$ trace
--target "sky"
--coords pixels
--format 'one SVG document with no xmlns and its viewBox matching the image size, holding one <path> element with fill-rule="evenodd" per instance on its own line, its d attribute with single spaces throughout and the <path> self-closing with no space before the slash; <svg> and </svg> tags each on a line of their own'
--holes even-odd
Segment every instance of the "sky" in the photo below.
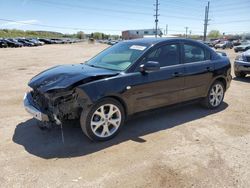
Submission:
<svg viewBox="0 0 250 188">
<path fill-rule="evenodd" d="M 154 28 L 154 6 L 155 0 L 0 0 L 0 28 L 30 30 L 40 30 L 55 31 L 65 33 L 75 33 L 79 31 L 84 31 L 85 33 L 98 32 L 103 32 L 109 34 L 121 34 L 121 31 L 132 29 L 149 29 Z M 201 0 L 159 0 L 159 26 L 163 32 L 168 24 L 168 34 L 185 34 L 185 27 L 188 27 L 188 33 L 203 35 L 205 7 L 209 1 Z M 208 31 L 213 30 L 218 30 L 222 33 L 229 34 L 240 34 L 250 32 L 250 0 L 210 0 L 209 22 Z"/>
</svg>

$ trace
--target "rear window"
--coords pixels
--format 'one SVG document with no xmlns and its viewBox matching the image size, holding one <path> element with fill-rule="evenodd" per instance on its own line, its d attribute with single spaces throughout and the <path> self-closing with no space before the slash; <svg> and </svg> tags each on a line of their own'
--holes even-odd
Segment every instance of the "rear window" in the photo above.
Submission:
<svg viewBox="0 0 250 188">
<path fill-rule="evenodd" d="M 199 62 L 207 60 L 210 60 L 210 56 L 211 56 L 210 52 L 204 48 L 203 48 L 199 46 L 188 44 L 184 44 L 184 62 L 187 63 Z"/>
</svg>

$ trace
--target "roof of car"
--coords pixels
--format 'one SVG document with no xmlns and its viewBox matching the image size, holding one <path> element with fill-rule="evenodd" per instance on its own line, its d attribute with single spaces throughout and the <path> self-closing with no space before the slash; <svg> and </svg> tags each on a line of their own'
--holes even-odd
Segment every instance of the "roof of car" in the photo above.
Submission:
<svg viewBox="0 0 250 188">
<path fill-rule="evenodd" d="M 197 41 L 189 39 L 179 38 L 141 38 L 139 39 L 127 40 L 123 42 L 132 42 L 143 43 L 147 45 L 154 45 L 162 42 L 169 41 L 192 41 L 197 42 Z"/>
</svg>

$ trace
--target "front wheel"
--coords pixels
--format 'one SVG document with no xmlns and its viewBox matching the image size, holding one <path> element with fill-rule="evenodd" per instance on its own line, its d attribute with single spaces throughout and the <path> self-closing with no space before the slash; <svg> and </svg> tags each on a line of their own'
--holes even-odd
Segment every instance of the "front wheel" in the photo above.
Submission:
<svg viewBox="0 0 250 188">
<path fill-rule="evenodd" d="M 125 117 L 125 113 L 123 107 L 118 101 L 111 98 L 107 98 L 100 101 L 91 108 L 92 109 L 87 110 L 83 110 L 80 120 L 81 127 L 83 131 L 91 140 L 100 141 L 105 141 L 110 139 L 117 135 L 119 131 L 124 123 Z"/>
<path fill-rule="evenodd" d="M 210 109 L 214 109 L 218 107 L 222 104 L 224 98 L 225 88 L 222 82 L 218 81 L 215 81 L 211 86 L 207 95 L 203 100 L 203 106 Z"/>
</svg>

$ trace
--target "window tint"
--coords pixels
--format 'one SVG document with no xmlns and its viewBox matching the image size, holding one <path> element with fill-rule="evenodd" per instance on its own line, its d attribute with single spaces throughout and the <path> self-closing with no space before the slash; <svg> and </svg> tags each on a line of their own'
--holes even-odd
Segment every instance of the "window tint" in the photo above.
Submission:
<svg viewBox="0 0 250 188">
<path fill-rule="evenodd" d="M 158 48 L 149 54 L 146 58 L 147 61 L 155 61 L 159 62 L 161 67 L 173 65 L 176 65 L 180 63 L 179 56 L 179 54 L 178 45 L 174 44 L 170 45 L 165 45 Z"/>
<path fill-rule="evenodd" d="M 210 58 L 210 52 L 209 52 L 201 47 L 194 45 L 184 44 L 184 59 L 185 63 L 189 63 L 202 61 L 209 60 Z"/>
</svg>

